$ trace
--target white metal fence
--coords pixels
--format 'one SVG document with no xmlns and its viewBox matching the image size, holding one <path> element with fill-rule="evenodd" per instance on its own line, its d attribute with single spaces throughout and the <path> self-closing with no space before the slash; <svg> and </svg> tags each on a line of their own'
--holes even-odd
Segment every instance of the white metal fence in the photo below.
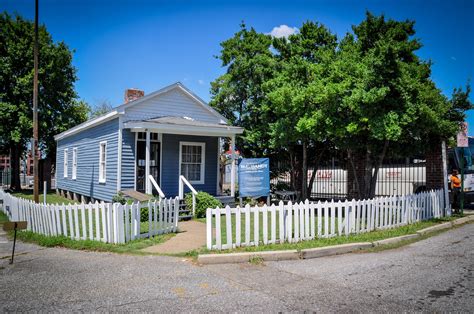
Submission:
<svg viewBox="0 0 474 314">
<path fill-rule="evenodd" d="M 158 234 L 168 233 L 177 231 L 179 204 L 178 198 L 163 199 L 159 201 L 152 201 L 145 203 L 136 203 L 123 205 L 119 203 L 98 203 L 59 205 L 47 205 L 34 203 L 33 201 L 15 197 L 0 189 L 0 199 L 3 203 L 0 210 L 8 216 L 10 221 L 27 221 L 27 230 L 47 236 L 63 235 L 74 240 L 93 240 L 111 243 L 123 243 L 140 238 L 151 237 Z M 141 212 L 144 207 L 148 209 L 148 219 L 141 222 Z"/>
<path fill-rule="evenodd" d="M 307 199 L 304 203 L 286 204 L 281 202 L 277 205 L 254 207 L 249 206 L 233 208 L 227 207 L 223 208 L 207 209 L 206 217 L 207 239 L 207 248 L 220 250 L 243 246 L 254 246 L 287 242 L 296 242 L 318 238 L 326 238 L 341 235 L 357 234 L 374 230 L 392 228 L 428 219 L 442 217 L 450 205 L 445 199 L 443 190 L 434 190 L 417 194 L 387 197 L 380 197 L 369 200 L 310 203 Z"/>
</svg>

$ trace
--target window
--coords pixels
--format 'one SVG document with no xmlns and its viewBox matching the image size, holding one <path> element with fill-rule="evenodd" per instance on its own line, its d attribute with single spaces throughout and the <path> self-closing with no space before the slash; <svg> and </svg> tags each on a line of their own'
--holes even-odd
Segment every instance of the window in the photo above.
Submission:
<svg viewBox="0 0 474 314">
<path fill-rule="evenodd" d="M 64 149 L 63 167 L 64 169 L 63 168 L 64 174 L 64 178 L 67 178 L 68 176 L 68 149 Z"/>
<path fill-rule="evenodd" d="M 77 148 L 73 148 L 72 165 L 72 179 L 75 180 L 77 176 Z"/>
<path fill-rule="evenodd" d="M 204 176 L 205 154 L 205 143 L 184 142 L 180 142 L 180 174 L 184 176 L 190 183 L 199 184 L 204 184 Z"/>
<path fill-rule="evenodd" d="M 105 142 L 100 142 L 99 161 L 99 182 L 101 183 L 105 183 L 106 181 L 106 152 L 107 142 L 103 141 Z"/>
</svg>

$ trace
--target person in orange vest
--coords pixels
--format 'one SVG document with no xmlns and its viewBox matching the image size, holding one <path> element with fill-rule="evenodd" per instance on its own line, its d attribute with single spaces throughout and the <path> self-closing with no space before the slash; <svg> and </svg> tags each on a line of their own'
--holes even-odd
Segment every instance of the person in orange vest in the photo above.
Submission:
<svg viewBox="0 0 474 314">
<path fill-rule="evenodd" d="M 459 210 L 460 206 L 459 201 L 459 197 L 461 190 L 461 181 L 459 177 L 458 176 L 458 171 L 457 169 L 453 169 L 450 177 L 451 187 L 451 191 L 453 196 L 453 200 L 452 205 L 453 211 L 457 212 Z"/>
</svg>

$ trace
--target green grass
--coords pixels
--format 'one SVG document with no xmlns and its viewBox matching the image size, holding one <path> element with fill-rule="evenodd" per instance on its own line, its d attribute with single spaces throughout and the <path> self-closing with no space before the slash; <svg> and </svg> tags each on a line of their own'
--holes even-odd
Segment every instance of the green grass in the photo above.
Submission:
<svg viewBox="0 0 474 314">
<path fill-rule="evenodd" d="M 61 196 L 52 191 L 51 191 L 47 193 L 46 198 L 46 202 L 49 204 L 73 204 L 78 202 L 76 202 Z M 32 190 L 24 190 L 21 192 L 12 192 L 11 194 L 14 196 L 21 198 L 32 200 L 34 199 Z M 40 203 L 44 203 L 44 196 L 42 192 L 39 197 Z"/>
<path fill-rule="evenodd" d="M 255 246 L 241 247 L 230 250 L 208 250 L 204 248 L 198 254 L 220 253 L 243 252 L 252 252 L 276 250 L 297 250 L 299 251 L 305 249 L 336 245 L 359 242 L 371 242 L 415 233 L 420 230 L 431 226 L 458 218 L 459 217 L 446 217 L 439 219 L 433 219 L 412 224 L 392 229 L 379 230 L 355 235 L 343 236 L 337 236 L 329 238 L 319 238 L 311 240 L 294 243 L 287 243 L 263 245 Z"/>
<path fill-rule="evenodd" d="M 23 242 L 34 243 L 46 247 L 62 247 L 70 249 L 90 251 L 136 254 L 149 254 L 139 251 L 142 249 L 154 245 L 162 243 L 173 237 L 173 233 L 155 236 L 149 239 L 139 239 L 123 244 L 112 244 L 89 240 L 73 240 L 64 236 L 46 236 L 34 233 L 30 231 L 22 231 L 17 233 L 17 238 Z"/>
<path fill-rule="evenodd" d="M 16 238 L 24 242 L 33 243 L 46 247 L 62 247 L 71 249 L 91 251 L 136 254 L 150 254 L 140 251 L 140 250 L 147 247 L 165 242 L 174 236 L 174 233 L 165 234 L 161 235 L 157 235 L 151 238 L 146 238 L 138 239 L 122 244 L 113 244 L 90 240 L 73 240 L 70 238 L 62 235 L 60 236 L 47 236 L 35 233 L 31 231 L 19 231 Z M 145 233 L 148 232 L 148 222 L 141 222 L 141 233 Z M 82 226 L 81 211 L 78 211 L 79 231 L 82 236 Z M 0 212 L 0 223 L 8 221 L 8 217 L 4 213 Z M 93 228 L 94 236 L 96 235 L 95 222 L 95 217 L 93 220 Z M 88 224 L 88 211 L 86 211 L 86 224 Z M 67 216 L 66 222 L 69 231 L 69 219 Z M 13 237 L 13 233 L 10 232 L 8 236 Z M 103 236 L 101 226 L 100 231 L 100 235 Z M 86 232 L 89 232 L 88 227 Z"/>
</svg>

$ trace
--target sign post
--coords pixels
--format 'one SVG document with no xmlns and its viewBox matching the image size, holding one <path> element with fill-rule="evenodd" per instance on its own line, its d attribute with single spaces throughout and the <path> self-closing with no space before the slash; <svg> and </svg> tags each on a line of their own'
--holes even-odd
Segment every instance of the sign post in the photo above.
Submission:
<svg viewBox="0 0 474 314">
<path fill-rule="evenodd" d="M 267 196 L 267 203 L 269 202 L 270 190 L 269 160 L 268 158 L 248 158 L 246 159 L 241 159 L 238 169 L 239 191 L 239 197 L 241 201 L 243 197 L 260 197 Z"/>
<path fill-rule="evenodd" d="M 27 228 L 27 221 L 14 221 L 12 222 L 5 222 L 3 225 L 4 232 L 5 231 L 9 231 L 14 230 L 14 239 L 12 251 L 12 256 L 10 262 L 10 264 L 13 264 L 15 250 L 16 242 L 17 230 L 22 230 Z"/>
<path fill-rule="evenodd" d="M 462 122 L 460 126 L 460 130 L 457 135 L 457 147 L 461 148 L 460 150 L 460 154 L 461 178 L 461 185 L 460 206 L 460 213 L 463 214 L 464 202 L 464 172 L 465 168 L 464 157 L 464 149 L 465 147 L 469 147 L 467 133 L 468 135 L 468 126 L 467 122 Z"/>
</svg>

